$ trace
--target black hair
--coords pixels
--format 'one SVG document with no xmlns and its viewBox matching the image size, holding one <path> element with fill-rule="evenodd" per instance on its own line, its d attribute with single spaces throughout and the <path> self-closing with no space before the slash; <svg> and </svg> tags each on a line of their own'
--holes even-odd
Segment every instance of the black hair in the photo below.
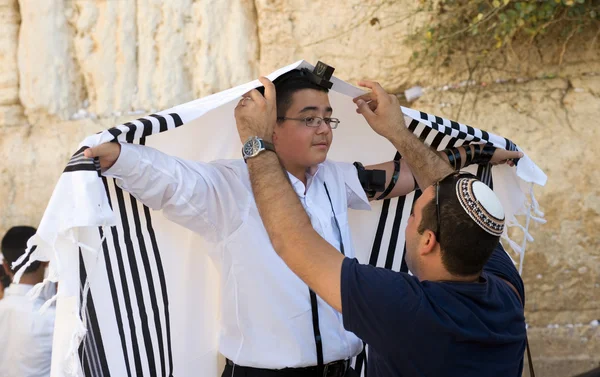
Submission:
<svg viewBox="0 0 600 377">
<path fill-rule="evenodd" d="M 12 265 L 19 257 L 24 254 L 27 247 L 27 242 L 36 232 L 35 228 L 28 226 L 15 226 L 8 230 L 8 231 L 4 236 L 1 243 L 1 250 L 4 257 L 10 267 L 12 273 L 14 273 L 27 263 L 30 257 L 28 257 L 19 265 L 13 268 Z M 41 265 L 41 261 L 35 261 L 26 269 L 24 273 L 29 273 L 37 271 Z"/>
<path fill-rule="evenodd" d="M 466 212 L 462 207 L 457 197 L 455 188 L 459 175 L 454 175 L 440 182 L 439 195 L 440 230 L 437 229 L 438 223 L 435 197 L 423 207 L 421 222 L 417 230 L 421 234 L 428 229 L 439 235 L 439 241 L 443 266 L 452 274 L 458 276 L 469 276 L 480 273 L 499 242 L 499 236 L 495 236 L 482 229 Z"/>
<path fill-rule="evenodd" d="M 305 68 L 301 69 L 296 69 L 283 74 L 273 81 L 276 90 L 277 117 L 284 117 L 292 103 L 292 97 L 295 92 L 306 89 L 310 89 L 328 93 L 329 89 L 315 83 L 311 78 L 313 74 L 307 69 Z M 257 89 L 264 95 L 264 87 Z"/>
</svg>

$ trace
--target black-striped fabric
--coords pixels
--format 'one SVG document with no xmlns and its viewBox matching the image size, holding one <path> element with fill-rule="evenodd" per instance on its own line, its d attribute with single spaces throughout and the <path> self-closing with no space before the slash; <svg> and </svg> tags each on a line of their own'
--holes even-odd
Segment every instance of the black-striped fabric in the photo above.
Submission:
<svg viewBox="0 0 600 377">
<path fill-rule="evenodd" d="M 99 229 L 100 237 L 105 237 L 102 247 L 113 305 L 112 309 L 117 322 L 122 350 L 128 377 L 141 375 L 169 377 L 173 376 L 173 363 L 167 285 L 154 232 L 150 210 L 129 194 L 122 191 L 113 181 L 102 177 L 111 207 L 120 218 L 121 227 L 111 227 L 109 234 L 103 234 Z M 370 265 L 406 272 L 404 235 L 399 233 L 405 226 L 415 201 L 421 193 L 417 190 L 407 196 L 384 200 L 382 206 L 369 259 Z M 476 132 L 473 128 L 421 112 L 421 119 L 413 119 L 407 127 L 423 141 L 438 150 L 474 143 L 486 143 L 488 135 L 485 131 Z M 116 141 L 145 143 L 145 138 L 153 134 L 166 131 L 182 125 L 181 117 L 172 113 L 164 116 L 154 114 L 107 130 Z M 102 349 L 99 326 L 91 326 L 80 350 L 80 358 L 86 377 L 106 376 L 105 369 L 98 368 L 99 362 L 84 350 Z M 74 154 L 66 168 L 100 171 L 97 162 L 82 157 L 85 146 Z M 361 375 L 366 376 L 368 344 L 354 362 L 354 367 Z M 477 175 L 482 181 L 492 186 L 491 166 L 478 166 Z M 88 313 L 93 311 L 93 296 L 90 290 L 88 302 Z M 516 151 L 516 145 L 506 138 L 506 147 Z M 134 317 L 140 317 L 141 326 L 137 327 Z M 145 299 L 144 291 L 148 291 L 150 300 Z M 430 121 L 430 126 L 419 120 Z M 151 257 L 155 261 L 154 268 L 151 262 Z"/>
<path fill-rule="evenodd" d="M 169 309 L 166 280 L 157 241 L 152 224 L 151 210 L 140 203 L 131 195 L 123 191 L 116 185 L 114 179 L 102 178 L 111 209 L 120 217 L 120 226 L 114 226 L 105 234 L 102 228 L 98 228 L 99 238 L 104 238 L 102 249 L 111 298 L 112 307 L 104 310 L 110 310 L 116 321 L 124 361 L 128 377 L 134 376 L 173 377 L 173 363 Z M 88 327 L 87 334 L 80 348 L 80 361 L 85 377 L 111 376 L 107 368 L 98 368 L 99 363 L 86 350 L 102 349 L 100 328 L 97 324 Z M 94 290 L 89 289 L 86 314 L 95 319 L 93 303 Z M 137 133 L 136 125 L 132 124 L 130 132 Z M 85 272 L 85 263 L 81 260 L 81 271 Z M 85 284 L 85 277 L 82 275 L 81 290 Z"/>
</svg>

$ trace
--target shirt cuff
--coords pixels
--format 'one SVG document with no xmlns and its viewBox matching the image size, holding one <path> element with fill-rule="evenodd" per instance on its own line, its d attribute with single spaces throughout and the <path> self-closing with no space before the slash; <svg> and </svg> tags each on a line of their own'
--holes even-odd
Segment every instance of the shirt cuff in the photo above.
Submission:
<svg viewBox="0 0 600 377">
<path fill-rule="evenodd" d="M 121 178 L 131 173 L 134 169 L 139 161 L 141 157 L 134 145 L 127 143 L 122 143 L 121 146 L 120 154 L 113 166 L 106 170 L 103 175 L 107 177 Z"/>
</svg>

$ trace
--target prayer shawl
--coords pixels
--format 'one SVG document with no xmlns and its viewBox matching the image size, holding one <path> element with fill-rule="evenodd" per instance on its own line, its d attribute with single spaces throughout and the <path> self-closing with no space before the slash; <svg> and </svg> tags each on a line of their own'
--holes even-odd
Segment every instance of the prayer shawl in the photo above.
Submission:
<svg viewBox="0 0 600 377">
<path fill-rule="evenodd" d="M 219 282 L 217 270 L 204 251 L 212 246 L 196 234 L 165 219 L 160 212 L 153 211 L 100 175 L 97 161 L 85 158 L 82 153 L 86 148 L 113 141 L 144 144 L 181 158 L 205 161 L 226 158 L 241 158 L 241 145 L 236 129 L 233 109 L 242 95 L 261 84 L 257 80 L 126 123 L 86 138 L 68 163 L 57 184 L 36 234 L 29 242 L 30 260 L 51 261 L 47 282 L 58 282 L 58 293 L 47 305 L 56 301 L 56 322 L 52 361 L 52 376 L 123 377 L 140 376 L 219 377 L 224 362 L 217 352 Z M 407 271 L 404 255 L 404 232 L 413 202 L 419 195 L 418 191 L 403 197 L 373 203 L 372 212 L 350 212 L 349 219 L 358 258 L 361 262 L 398 271 Z M 330 101 L 342 125 L 334 131 L 334 142 L 328 157 L 332 160 L 373 164 L 399 157 L 389 142 L 372 131 L 362 116 L 356 113 L 352 98 L 364 92 L 333 76 Z M 505 230 L 503 237 L 522 260 L 526 241 L 532 239 L 527 232 L 530 219 L 543 220 L 532 193 L 533 184 L 545 185 L 545 174 L 525 155 L 514 169 L 508 166 L 474 166 L 469 169 L 494 189 L 504 205 L 508 226 L 518 226 L 525 231 L 525 239 L 519 243 L 510 241 Z M 471 143 L 492 143 L 495 147 L 515 150 L 520 149 L 510 140 L 476 128 L 408 108 L 402 108 L 408 128 L 426 143 L 439 150 Z M 276 71 L 268 76 L 271 80 L 295 68 L 315 68 L 304 61 L 299 61 Z M 363 352 L 354 362 L 356 367 L 364 376 L 365 357 Z M 524 215 L 524 224 L 519 224 L 516 215 Z M 32 296 L 41 290 L 41 286 L 31 291 Z"/>
</svg>

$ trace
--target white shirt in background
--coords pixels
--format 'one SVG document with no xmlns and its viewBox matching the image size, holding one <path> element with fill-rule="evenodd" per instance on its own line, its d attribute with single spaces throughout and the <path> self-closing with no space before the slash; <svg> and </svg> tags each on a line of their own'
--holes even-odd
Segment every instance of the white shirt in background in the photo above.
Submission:
<svg viewBox="0 0 600 377">
<path fill-rule="evenodd" d="M 55 306 L 50 306 L 43 314 L 38 311 L 44 303 L 51 297 L 51 293 L 44 292 L 37 298 L 33 300 L 25 295 L 34 286 L 23 284 L 12 284 L 4 291 L 4 297 L 0 302 L 0 370 L 2 377 L 50 377 L 50 372 L 53 334 L 55 315 Z"/>
</svg>

